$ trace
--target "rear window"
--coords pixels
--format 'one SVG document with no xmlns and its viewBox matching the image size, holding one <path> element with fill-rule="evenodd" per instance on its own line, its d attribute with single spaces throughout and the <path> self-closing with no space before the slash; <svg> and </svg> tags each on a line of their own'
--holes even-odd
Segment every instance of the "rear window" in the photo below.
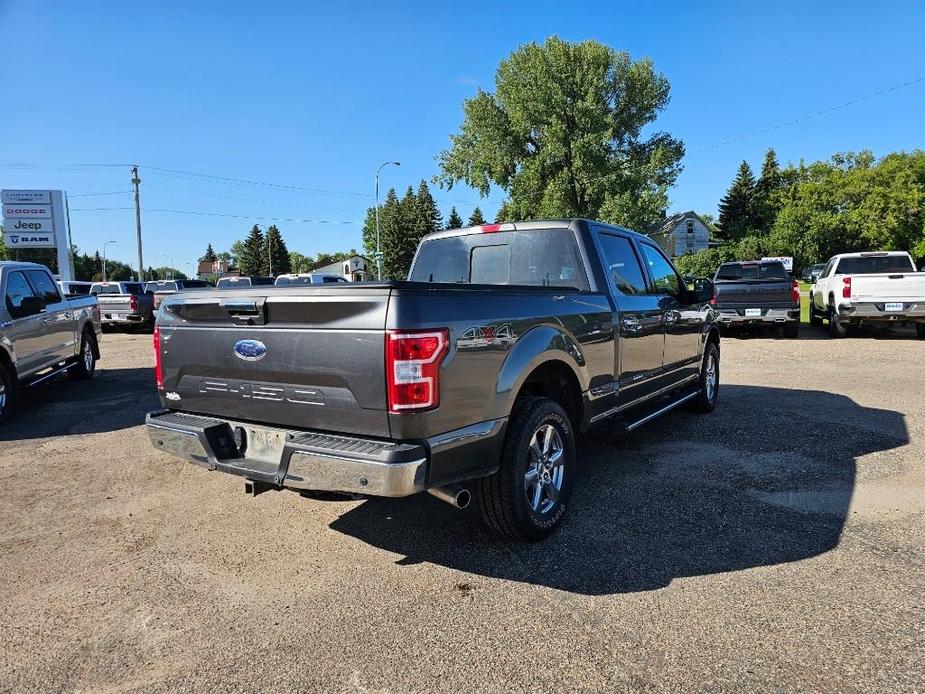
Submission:
<svg viewBox="0 0 925 694">
<path fill-rule="evenodd" d="M 203 288 L 212 286 L 206 281 L 202 280 L 184 280 L 180 283 L 182 286 L 182 288 Z"/>
<path fill-rule="evenodd" d="M 778 262 L 771 263 L 751 263 L 747 264 L 733 263 L 722 264 L 716 274 L 716 280 L 729 280 L 770 279 L 789 279 L 787 272 L 782 263 Z"/>
<path fill-rule="evenodd" d="M 902 272 L 916 272 L 908 256 L 896 256 L 875 256 L 843 258 L 839 262 L 836 270 L 836 274 L 848 275 L 853 274 L 872 274 Z"/>
<path fill-rule="evenodd" d="M 123 292 L 122 287 L 118 284 L 94 284 L 91 289 L 91 293 L 95 295 L 102 294 L 122 294 Z"/>
<path fill-rule="evenodd" d="M 275 286 L 287 286 L 308 285 L 312 284 L 312 278 L 308 276 L 302 277 L 285 277 L 281 276 L 276 279 Z"/>
<path fill-rule="evenodd" d="M 588 291 L 588 284 L 573 232 L 565 229 L 512 231 L 442 238 L 425 241 L 420 247 L 409 279 L 413 281 L 428 282 L 571 287 Z"/>
<path fill-rule="evenodd" d="M 90 285 L 78 283 L 65 283 L 63 288 L 66 293 L 70 295 L 87 295 L 90 291 Z"/>
<path fill-rule="evenodd" d="M 248 278 L 221 278 L 216 282 L 216 287 L 220 288 L 236 286 L 247 287 L 251 286 L 251 280 Z"/>
</svg>

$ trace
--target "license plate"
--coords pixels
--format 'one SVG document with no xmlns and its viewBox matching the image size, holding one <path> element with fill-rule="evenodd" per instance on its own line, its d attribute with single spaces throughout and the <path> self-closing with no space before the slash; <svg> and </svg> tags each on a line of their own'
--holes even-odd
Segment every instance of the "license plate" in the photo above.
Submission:
<svg viewBox="0 0 925 694">
<path fill-rule="evenodd" d="M 244 426 L 247 438 L 245 457 L 265 462 L 278 463 L 281 459 L 285 442 L 283 432 L 260 427 Z"/>
<path fill-rule="evenodd" d="M 903 311 L 904 307 L 904 303 L 892 303 L 885 303 L 885 311 L 890 312 L 898 312 Z"/>
<path fill-rule="evenodd" d="M 761 317 L 762 313 L 762 310 L 758 308 L 750 308 L 745 310 L 745 317 Z"/>
</svg>

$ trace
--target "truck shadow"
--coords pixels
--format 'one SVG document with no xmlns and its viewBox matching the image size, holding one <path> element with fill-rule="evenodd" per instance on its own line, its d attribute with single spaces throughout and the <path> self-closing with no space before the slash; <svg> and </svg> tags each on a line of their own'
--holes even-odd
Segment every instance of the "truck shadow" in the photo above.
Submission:
<svg viewBox="0 0 925 694">
<path fill-rule="evenodd" d="M 914 325 L 895 324 L 878 326 L 868 325 L 849 329 L 849 333 L 846 339 L 855 338 L 860 338 L 882 340 L 919 340 Z M 788 342 L 792 339 L 783 337 L 779 329 L 759 327 L 744 327 L 740 328 L 721 328 L 722 339 L 727 339 L 747 341 L 754 339 L 772 339 Z M 822 327 L 814 327 L 804 323 L 800 328 L 800 333 L 797 339 L 801 341 L 814 340 L 829 341 L 833 339 L 829 335 L 827 324 Z"/>
<path fill-rule="evenodd" d="M 147 412 L 159 408 L 151 368 L 108 369 L 103 366 L 90 382 L 72 382 L 63 374 L 33 388 L 23 391 L 10 417 L 0 428 L 0 441 L 13 441 L 61 435 L 85 434 L 115 431 L 143 424 Z"/>
<path fill-rule="evenodd" d="M 836 548 L 848 513 L 855 482 L 857 457 L 905 445 L 909 440 L 903 415 L 894 411 L 863 407 L 843 395 L 752 386 L 723 385 L 717 410 L 710 416 L 673 414 L 631 435 L 591 435 L 579 440 L 580 469 L 568 522 L 548 540 L 535 546 L 498 540 L 484 529 L 475 508 L 460 512 L 427 495 L 405 500 L 368 500 L 332 522 L 331 528 L 404 557 L 398 564 L 428 562 L 476 575 L 535 584 L 590 596 L 650 590 L 668 585 L 674 579 L 799 561 Z"/>
</svg>

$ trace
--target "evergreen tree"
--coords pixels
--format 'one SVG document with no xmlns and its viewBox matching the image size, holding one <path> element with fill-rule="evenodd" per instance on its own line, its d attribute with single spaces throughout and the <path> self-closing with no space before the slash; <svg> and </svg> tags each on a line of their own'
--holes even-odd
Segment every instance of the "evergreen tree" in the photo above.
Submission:
<svg viewBox="0 0 925 694">
<path fill-rule="evenodd" d="M 275 225 L 271 225 L 267 230 L 264 243 L 265 248 L 262 257 L 261 266 L 263 275 L 268 276 L 274 276 L 291 272 L 291 263 L 288 250 L 279 230 Z"/>
<path fill-rule="evenodd" d="M 213 248 L 211 243 L 209 243 L 205 252 L 203 256 L 199 260 L 201 262 L 205 261 L 214 262 L 217 260 L 217 256 Z"/>
<path fill-rule="evenodd" d="M 380 233 L 380 243 L 383 254 L 383 278 L 389 277 L 386 271 L 387 264 L 385 260 L 386 249 L 391 247 L 391 243 L 388 237 L 401 222 L 397 219 L 401 205 L 394 188 L 389 188 L 384 202 L 380 207 L 379 211 Z M 374 268 L 376 264 L 377 239 L 376 224 L 376 207 L 369 207 L 367 213 L 362 233 L 364 248 L 369 258 L 373 260 Z"/>
<path fill-rule="evenodd" d="M 486 222 L 480 209 L 477 205 L 473 211 L 468 221 L 468 226 L 479 226 L 485 224 Z"/>
<path fill-rule="evenodd" d="M 455 229 L 463 227 L 463 220 L 459 215 L 454 205 L 451 209 L 446 225 L 446 229 Z"/>
<path fill-rule="evenodd" d="M 256 276 L 262 274 L 264 252 L 265 250 L 265 236 L 256 223 L 252 228 L 248 236 L 244 241 L 238 258 L 239 268 L 242 274 L 246 276 Z"/>
<path fill-rule="evenodd" d="M 384 209 L 380 211 L 380 220 L 382 232 L 383 272 L 385 277 L 396 279 L 406 279 L 417 245 L 413 239 L 423 235 L 426 231 L 425 212 L 420 205 L 412 187 L 408 186 L 405 194 L 394 209 L 388 211 L 387 215 L 383 216 Z"/>
<path fill-rule="evenodd" d="M 753 215 L 757 229 L 762 233 L 768 234 L 773 226 L 781 205 L 780 192 L 784 186 L 784 181 L 774 149 L 770 147 L 766 153 L 759 178 L 755 186 L 753 204 Z"/>
<path fill-rule="evenodd" d="M 426 219 L 426 224 L 427 234 L 444 229 L 443 224 L 442 216 L 425 180 L 422 179 L 419 185 L 418 194 L 418 203 L 422 210 L 423 217 Z"/>
<path fill-rule="evenodd" d="M 755 189 L 755 180 L 751 169 L 746 161 L 742 161 L 734 181 L 719 204 L 719 212 L 718 225 L 719 231 L 718 238 L 722 240 L 737 240 L 747 235 L 755 226 L 753 207 L 753 201 Z"/>
<path fill-rule="evenodd" d="M 495 218 L 494 223 L 499 224 L 510 220 L 510 215 L 506 201 L 499 208 Z"/>
</svg>

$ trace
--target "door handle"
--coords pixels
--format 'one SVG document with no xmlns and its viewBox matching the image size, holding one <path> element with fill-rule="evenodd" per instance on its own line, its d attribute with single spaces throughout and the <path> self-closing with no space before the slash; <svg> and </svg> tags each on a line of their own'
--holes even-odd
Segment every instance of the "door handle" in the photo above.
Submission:
<svg viewBox="0 0 925 694">
<path fill-rule="evenodd" d="M 630 317 L 624 317 L 621 322 L 622 326 L 624 330 L 629 333 L 635 333 L 640 331 L 641 325 L 637 319 Z"/>
</svg>

